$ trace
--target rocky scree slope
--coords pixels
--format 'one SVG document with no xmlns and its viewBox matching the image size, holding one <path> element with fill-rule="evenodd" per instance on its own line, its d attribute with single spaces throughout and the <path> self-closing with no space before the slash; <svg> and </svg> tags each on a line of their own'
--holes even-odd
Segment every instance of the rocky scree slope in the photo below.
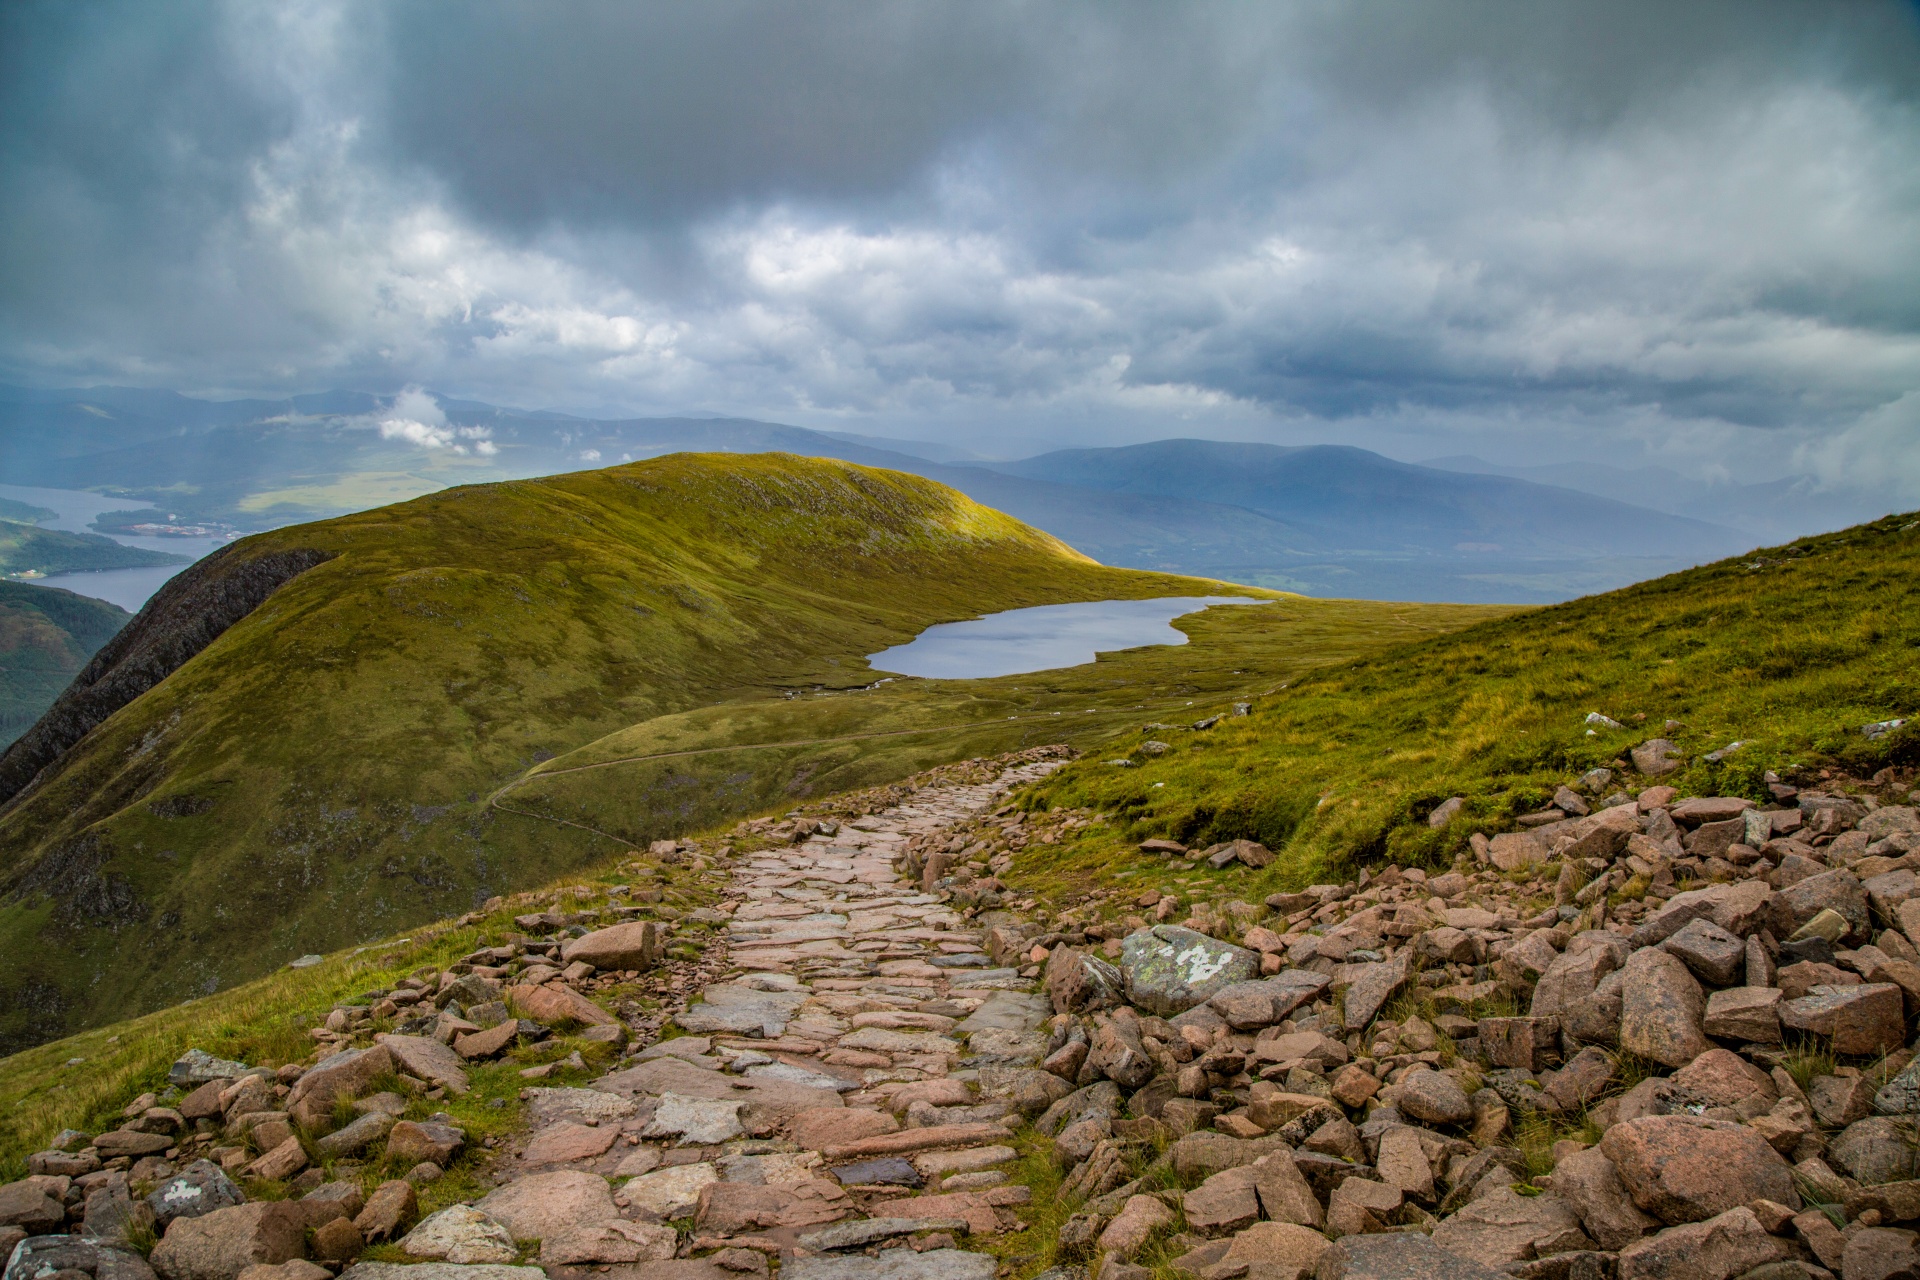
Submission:
<svg viewBox="0 0 1920 1280">
<path fill-rule="evenodd" d="M 237 1280 L 248 1261 L 289 1268 L 247 1280 L 296 1280 L 300 1252 L 343 1267 L 376 1235 L 400 1241 L 349 1273 L 357 1280 L 398 1280 L 393 1263 L 446 1259 L 426 1280 L 519 1280 L 470 1268 L 533 1259 L 553 1278 L 604 1265 L 636 1280 L 715 1280 L 745 1273 L 855 1280 L 913 1276 L 1188 1277 L 1458 1277 L 1881 1280 L 1920 1268 L 1920 1067 L 1912 1046 L 1920 1003 L 1920 824 L 1911 769 L 1774 789 L 1767 804 L 1592 773 L 1565 781 L 1561 818 L 1484 842 L 1444 873 L 1402 867 L 1177 919 L 1157 892 L 1136 901 L 1155 916 L 1093 920 L 1009 889 L 1029 825 L 1039 846 L 1067 822 L 1000 799 L 1060 763 L 1040 750 L 839 810 L 743 824 L 724 842 L 697 846 L 733 876 L 710 916 L 726 928 L 726 955 L 668 1040 L 573 1003 L 659 945 L 648 925 L 523 937 L 419 983 L 414 1000 L 316 1031 L 329 1055 L 433 994 L 447 1003 L 367 1047 L 287 1069 L 286 1122 L 388 1144 L 388 1169 L 420 1155 L 412 1129 L 349 1116 L 387 1052 L 422 1092 L 451 1088 L 454 1061 L 575 1008 L 598 1044 L 629 1042 L 620 1069 L 582 1088 L 528 1091 L 533 1132 L 502 1143 L 478 1193 L 416 1225 L 366 1216 L 375 1200 L 405 1204 L 412 1184 L 389 1179 L 348 1213 L 326 1205 L 361 1193 L 305 1175 L 317 1229 L 262 1247 L 253 1220 L 222 1209 L 247 1245 L 204 1263 L 227 1230 L 169 1228 L 152 1258 L 164 1280 Z M 50 1223 L 90 1217 L 92 1191 L 48 1171 L 5 1189 Z M 299 1168 L 308 1146 L 273 1129 L 227 1161 L 258 1174 Z M 176 1120 L 139 1109 L 143 1123 L 90 1140 L 94 1157 Z M 1236 841 L 1205 856 L 1257 864 L 1265 848 Z M 530 935 L 565 921 L 530 914 L 515 923 Z"/>
<path fill-rule="evenodd" d="M 0 764 L 12 800 L 0 838 L 0 1048 L 18 1048 L 84 1026 L 220 989 L 269 970 L 286 957 L 383 935 L 617 854 L 620 846 L 489 811 L 484 797 L 534 763 L 655 715 L 822 684 L 843 688 L 870 680 L 862 657 L 939 622 L 1010 607 L 1073 600 L 1207 592 L 1219 584 L 1100 567 L 1045 535 L 921 478 L 791 456 L 677 456 L 600 471 L 454 490 L 360 515 L 256 535 L 175 581 Z"/>
</svg>

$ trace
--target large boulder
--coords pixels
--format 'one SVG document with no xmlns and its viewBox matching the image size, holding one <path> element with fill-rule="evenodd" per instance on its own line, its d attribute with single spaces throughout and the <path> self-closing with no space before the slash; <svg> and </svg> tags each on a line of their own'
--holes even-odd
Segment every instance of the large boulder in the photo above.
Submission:
<svg viewBox="0 0 1920 1280">
<path fill-rule="evenodd" d="M 1450 1074 L 1429 1069 L 1417 1069 L 1409 1072 L 1395 1088 L 1395 1103 L 1401 1111 L 1417 1120 L 1432 1124 L 1453 1125 L 1466 1124 L 1473 1116 L 1473 1107 L 1470 1099 L 1457 1080 Z"/>
<path fill-rule="evenodd" d="M 1144 1247 L 1153 1231 L 1174 1221 L 1174 1214 L 1159 1199 L 1145 1195 L 1131 1196 L 1098 1238 L 1098 1244 L 1102 1252 L 1121 1259 L 1131 1259 Z M 1201 1194 L 1198 1189 L 1188 1197 Z"/>
<path fill-rule="evenodd" d="M 155 1280 L 155 1274 L 148 1261 L 133 1251 L 70 1235 L 50 1234 L 26 1238 L 11 1250 L 11 1257 L 0 1256 L 0 1265 L 4 1265 L 4 1280 L 38 1280 L 58 1275 L 67 1280 L 79 1275 L 92 1280 Z"/>
<path fill-rule="evenodd" d="M 1123 1001 L 1125 981 L 1120 970 L 1105 960 L 1084 950 L 1060 944 L 1054 947 L 1048 958 L 1043 977 L 1043 986 L 1056 1013 L 1067 1013 L 1110 1007 Z"/>
<path fill-rule="evenodd" d="M 245 1268 L 258 1264 L 276 1264 L 305 1256 L 306 1217 L 294 1204 L 286 1201 L 268 1201 L 224 1208 L 196 1217 L 180 1219 L 171 1224 L 149 1258 L 154 1268 L 164 1280 L 235 1280 Z"/>
<path fill-rule="evenodd" d="M 62 1203 L 41 1181 L 31 1179 L 0 1186 L 0 1226 L 18 1227 L 30 1236 L 56 1233 L 64 1227 L 66 1212 Z"/>
<path fill-rule="evenodd" d="M 458 1265 L 472 1265 L 512 1263 L 519 1254 L 513 1239 L 505 1227 L 485 1213 L 466 1204 L 455 1204 L 424 1219 L 401 1241 L 399 1247 L 411 1257 L 441 1260 Z"/>
<path fill-rule="evenodd" d="M 330 1128 L 335 1101 L 361 1096 L 376 1078 L 395 1070 L 395 1060 L 384 1044 L 365 1049 L 341 1051 L 324 1059 L 303 1074 L 293 1086 L 287 1101 L 287 1112 L 294 1121 L 311 1130 Z"/>
<path fill-rule="evenodd" d="M 1697 919 L 1690 922 L 1661 944 L 1662 949 L 1677 957 L 1703 982 L 1716 987 L 1727 987 L 1739 979 L 1744 969 L 1746 947 L 1742 939 L 1707 919 Z"/>
<path fill-rule="evenodd" d="M 1859 880 L 1849 870 L 1837 869 L 1808 877 L 1777 892 L 1772 899 L 1772 928 L 1777 938 L 1786 939 L 1824 910 L 1834 910 L 1846 919 L 1849 929 L 1846 938 L 1864 939 L 1871 936 L 1871 915 L 1868 897 Z"/>
<path fill-rule="evenodd" d="M 1564 1017 L 1592 996 L 1602 979 L 1625 963 L 1629 953 L 1625 940 L 1614 934 L 1599 930 L 1591 930 L 1575 936 L 1541 975 L 1534 989 L 1530 1011 L 1533 1018 Z"/>
<path fill-rule="evenodd" d="M 1589 1234 L 1604 1250 L 1620 1250 L 1660 1224 L 1637 1207 L 1611 1160 L 1596 1146 L 1563 1157 L 1555 1166 L 1551 1176 L 1552 1191 L 1572 1206 Z"/>
<path fill-rule="evenodd" d="M 1705 996 L 1698 982 L 1680 959 L 1654 948 L 1644 948 L 1631 954 L 1624 968 L 1619 1042 L 1622 1048 L 1670 1067 L 1684 1066 L 1710 1047 L 1703 1030 Z"/>
<path fill-rule="evenodd" d="M 606 1221 L 619 1217 L 607 1179 L 599 1175 L 569 1169 L 525 1176 L 495 1189 L 474 1206 L 507 1228 L 515 1239 L 543 1239 L 568 1227 Z"/>
<path fill-rule="evenodd" d="M 1349 1032 L 1362 1030 L 1371 1024 L 1388 1001 L 1409 980 L 1412 955 L 1411 949 L 1403 949 L 1392 959 L 1360 965 L 1351 975 L 1343 999 L 1344 1027 Z"/>
<path fill-rule="evenodd" d="M 1726 1049 L 1716 1048 L 1704 1053 L 1672 1076 L 1671 1080 L 1710 1106 L 1740 1107 L 1744 1104 L 1757 1104 L 1757 1111 L 1765 1111 L 1778 1100 L 1778 1091 L 1770 1075 L 1738 1055 Z M 1755 1110 L 1743 1111 L 1743 1115 L 1756 1114 Z"/>
<path fill-rule="evenodd" d="M 428 1037 L 384 1034 L 375 1039 L 387 1048 L 399 1069 L 414 1077 L 445 1087 L 450 1093 L 465 1094 L 471 1088 L 460 1057 L 450 1046 Z"/>
<path fill-rule="evenodd" d="M 1553 1193 L 1522 1197 L 1506 1185 L 1476 1199 L 1440 1223 L 1432 1233 L 1433 1242 L 1449 1252 L 1492 1269 L 1500 1269 L 1529 1258 L 1591 1247 L 1593 1242 L 1583 1233 L 1579 1216 L 1569 1204 Z"/>
<path fill-rule="evenodd" d="M 1294 969 L 1264 980 L 1234 983 L 1215 992 L 1205 1003 L 1236 1030 L 1251 1030 L 1276 1024 L 1302 1006 L 1317 998 L 1330 984 L 1330 979 L 1320 974 Z"/>
<path fill-rule="evenodd" d="M 1143 1010 L 1168 1018 L 1199 1005 L 1226 986 L 1254 978 L 1260 971 L 1259 954 L 1181 926 L 1161 925 L 1131 934 L 1124 941 L 1120 967 L 1129 1001 Z"/>
<path fill-rule="evenodd" d="M 160 1183 L 146 1199 L 161 1231 L 178 1218 L 198 1217 L 219 1210 L 245 1203 L 245 1195 L 219 1166 L 208 1160 L 195 1161 Z"/>
<path fill-rule="evenodd" d="M 1708 997 L 1702 1025 L 1706 1034 L 1749 1043 L 1778 1044 L 1782 1042 L 1779 1011 L 1783 996 L 1782 990 L 1772 987 L 1733 987 L 1711 993 Z"/>
<path fill-rule="evenodd" d="M 1863 1184 L 1874 1185 L 1920 1177 L 1920 1137 L 1912 1121 L 1876 1115 L 1849 1125 L 1829 1146 L 1825 1156 L 1827 1162 Z"/>
<path fill-rule="evenodd" d="M 562 944 L 562 960 L 568 963 L 585 962 L 600 970 L 621 971 L 651 969 L 658 959 L 661 925 L 650 921 L 632 921 L 593 931 Z"/>
<path fill-rule="evenodd" d="M 1771 1237 L 1750 1209 L 1742 1205 L 1704 1221 L 1677 1226 L 1622 1248 L 1617 1259 L 1618 1280 L 1729 1280 L 1788 1255 L 1787 1246 Z"/>
<path fill-rule="evenodd" d="M 1614 1125 L 1605 1133 L 1599 1149 L 1614 1165 L 1636 1206 L 1669 1224 L 1703 1221 L 1763 1197 L 1797 1209 L 1800 1203 L 1791 1168 L 1756 1130 L 1737 1124 L 1682 1115 L 1646 1116 Z"/>
<path fill-rule="evenodd" d="M 1804 996 L 1783 1001 L 1778 1007 L 1779 1020 L 1788 1028 L 1811 1032 L 1828 1038 L 1835 1053 L 1846 1055 L 1865 1055 L 1887 1052 L 1899 1048 L 1905 1039 L 1904 998 L 1901 987 L 1890 983 L 1815 986 Z"/>
</svg>

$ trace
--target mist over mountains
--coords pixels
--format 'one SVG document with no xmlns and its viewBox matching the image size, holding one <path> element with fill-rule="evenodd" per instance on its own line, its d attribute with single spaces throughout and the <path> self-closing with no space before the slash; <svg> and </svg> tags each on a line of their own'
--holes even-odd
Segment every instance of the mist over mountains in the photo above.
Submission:
<svg viewBox="0 0 1920 1280">
<path fill-rule="evenodd" d="M 744 419 L 691 417 L 593 420 L 408 392 L 396 397 L 343 390 L 276 400 L 205 401 L 171 392 L 106 387 L 63 391 L 0 389 L 0 482 L 98 490 L 187 518 L 266 528 L 359 510 L 453 485 L 572 471 L 680 451 L 783 452 L 840 459 L 927 476 L 1054 534 L 1105 563 L 1204 575 L 1323 596 L 1531 603 L 1602 590 L 1743 550 L 1755 537 L 1722 521 L 1672 512 L 1671 493 L 1640 483 L 1660 503 L 1623 501 L 1637 486 L 1603 474 L 1618 495 L 1604 496 L 1538 478 L 1471 470 L 1458 458 L 1443 467 L 1410 464 L 1344 445 L 1294 447 L 1193 440 L 1054 452 L 1015 461 L 987 461 L 948 446 L 812 430 Z"/>
</svg>

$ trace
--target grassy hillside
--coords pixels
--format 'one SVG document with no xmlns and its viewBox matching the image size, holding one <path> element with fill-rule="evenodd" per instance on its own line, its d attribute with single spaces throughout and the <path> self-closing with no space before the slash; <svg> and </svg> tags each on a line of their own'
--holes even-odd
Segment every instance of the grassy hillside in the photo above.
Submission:
<svg viewBox="0 0 1920 1280">
<path fill-rule="evenodd" d="M 0 582 L 0 747 L 5 745 L 36 721 L 94 653 L 132 617 L 116 605 L 61 589 L 11 582 Z"/>
<path fill-rule="evenodd" d="M 328 554 L 168 678 L 88 735 L 0 820 L 0 969 L 0 1046 L 13 1047 L 234 984 L 299 955 L 402 929 L 613 854 L 627 841 L 678 833 L 688 820 L 684 804 L 632 805 L 616 839 L 490 807 L 486 798 L 531 766 L 642 722 L 722 704 L 776 701 L 789 692 L 854 688 L 874 679 L 863 658 L 936 622 L 1042 602 L 1214 592 L 1218 583 L 1100 567 L 1045 535 L 920 478 L 788 456 L 680 455 L 603 471 L 449 491 L 378 511 L 277 531 L 235 544 L 229 566 L 300 550 Z M 756 764 L 735 768 L 703 812 L 737 812 L 766 801 Z M 967 748 L 957 741 L 877 761 L 876 774 Z M 1428 628 L 1482 615 L 1439 613 Z M 793 779 L 774 769 L 777 793 Z"/>
<path fill-rule="evenodd" d="M 1887 764 L 1920 762 L 1920 723 L 1871 741 L 1860 730 L 1867 723 L 1915 716 L 1920 697 L 1920 518 L 1896 516 L 1402 647 L 1353 664 L 1322 668 L 1255 704 L 1253 714 L 1204 733 L 1158 733 L 1173 749 L 1160 757 L 1138 754 L 1143 734 L 1127 740 L 1139 767 L 1124 770 L 1086 759 L 1048 780 L 1045 803 L 1090 806 L 1125 818 L 1122 829 L 1067 845 L 1031 873 L 1056 890 L 1088 884 L 1141 861 L 1114 853 L 1146 835 L 1170 835 L 1196 845 L 1249 836 L 1281 854 L 1266 872 L 1224 872 L 1239 897 L 1331 878 L 1382 857 L 1429 864 L 1450 861 L 1474 832 L 1511 830 L 1514 816 L 1544 807 L 1565 778 L 1602 765 L 1619 769 L 1634 745 L 1661 735 L 1679 744 L 1687 764 L 1663 779 L 1690 793 L 1766 796 L 1766 771 L 1817 782 L 1816 766 L 1838 765 L 1866 777 Z M 1437 832 L 1424 819 L 1435 806 L 1456 793 L 1466 799 L 1464 815 Z M 1744 744 L 1717 762 L 1706 758 L 1737 741 Z M 1590 711 L 1624 726 L 1588 725 Z"/>
<path fill-rule="evenodd" d="M 871 688 L 810 692 L 794 700 L 733 702 L 636 724 L 536 767 L 494 797 L 495 810 L 587 828 L 635 843 L 652 833 L 718 822 L 725 815 L 777 806 L 894 779 L 946 761 L 1064 741 L 1094 751 L 1154 720 L 1194 721 L 1326 664 L 1348 662 L 1390 646 L 1506 614 L 1501 607 L 1312 600 L 1294 597 L 1256 608 L 1216 608 L 1177 620 L 1190 644 L 1146 647 L 1104 655 L 1095 663 L 1052 671 L 977 680 L 901 680 Z"/>
</svg>

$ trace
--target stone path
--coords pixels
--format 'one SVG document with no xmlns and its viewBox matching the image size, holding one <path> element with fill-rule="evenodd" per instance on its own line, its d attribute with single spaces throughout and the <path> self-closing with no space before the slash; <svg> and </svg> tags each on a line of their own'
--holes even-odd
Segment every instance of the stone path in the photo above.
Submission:
<svg viewBox="0 0 1920 1280">
<path fill-rule="evenodd" d="M 933 846 L 939 833 L 1001 803 L 1010 789 L 1043 777 L 1059 760 L 1011 767 L 991 783 L 921 790 L 907 804 L 810 835 L 801 843 L 738 855 L 726 903 L 729 974 L 674 1020 L 680 1035 L 642 1049 L 588 1087 L 528 1089 L 534 1126 L 501 1170 L 501 1186 L 436 1229 L 543 1241 L 538 1260 L 555 1277 L 612 1270 L 627 1280 L 719 1280 L 766 1272 L 776 1258 L 786 1280 L 989 1280 L 997 1265 L 979 1241 L 1018 1227 L 1029 1192 L 1005 1177 L 1021 1106 L 1052 1100 L 1033 1066 L 1048 1049 L 1049 1002 L 1036 992 L 1035 971 L 994 966 L 979 929 L 900 873 L 910 841 Z M 447 1261 L 494 1262 L 498 1254 L 454 1246 Z M 691 1225 L 690 1244 L 668 1224 Z"/>
</svg>

